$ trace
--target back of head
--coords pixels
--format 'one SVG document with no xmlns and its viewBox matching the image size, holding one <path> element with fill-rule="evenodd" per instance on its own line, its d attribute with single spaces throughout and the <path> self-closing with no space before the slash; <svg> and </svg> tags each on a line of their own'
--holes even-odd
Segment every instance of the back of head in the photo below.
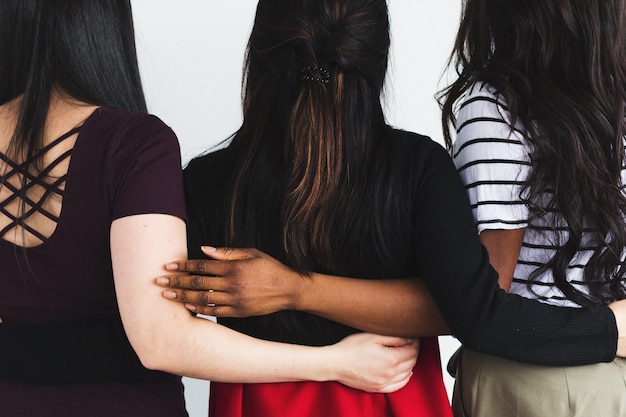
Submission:
<svg viewBox="0 0 626 417">
<path fill-rule="evenodd" d="M 622 0 L 508 0 L 486 0 L 481 12 L 473 12 L 478 19 L 466 16 L 469 26 L 469 20 L 487 25 L 490 39 L 478 38 L 476 44 L 480 49 L 477 58 L 488 65 L 508 67 L 517 71 L 532 81 L 543 78 L 569 86 L 583 80 L 587 83 L 601 83 L 613 75 L 619 65 L 623 64 L 626 47 L 626 2 Z M 601 69 L 603 74 L 593 73 Z M 474 36 L 467 36 L 468 42 Z"/>
<path fill-rule="evenodd" d="M 44 0 L 43 13 L 44 30 L 43 49 L 49 50 L 47 69 L 51 80 L 72 97 L 88 103 L 129 110 L 143 111 L 146 107 L 137 63 L 132 14 L 130 0 Z"/>
<path fill-rule="evenodd" d="M 447 144 L 451 145 L 449 130 L 454 123 L 454 105 L 475 81 L 487 81 L 506 101 L 512 125 L 518 120 L 527 130 L 527 138 L 532 147 L 533 168 L 527 180 L 528 202 L 532 215 L 543 216 L 549 211 L 557 211 L 568 225 L 568 237 L 546 268 L 551 268 L 558 287 L 571 299 L 581 304 L 604 303 L 626 295 L 620 281 L 626 273 L 621 261 L 621 255 L 626 245 L 626 199 L 623 194 L 622 169 L 626 162 L 624 154 L 626 83 L 626 0 L 466 0 L 463 15 L 452 57 L 459 77 L 443 94 L 443 121 Z M 566 281 L 566 269 L 577 249 L 583 230 L 593 230 L 599 248 L 585 270 L 585 279 L 591 290 L 591 297 L 584 296 Z M 536 207 L 542 193 L 553 196 L 546 207 Z"/>
<path fill-rule="evenodd" d="M 0 103 L 4 103 L 22 94 L 27 98 L 38 96 L 45 100 L 45 90 L 59 88 L 74 98 L 87 103 L 131 110 L 146 110 L 136 58 L 131 8 L 129 0 L 3 0 L 0 5 L 0 74 Z"/>
<path fill-rule="evenodd" d="M 241 171 L 234 188 L 231 217 L 231 236 L 235 235 L 233 215 L 238 211 L 236 202 L 238 193 L 255 193 L 245 184 L 263 176 L 252 171 L 266 169 L 267 164 L 260 161 L 265 152 L 280 163 L 286 172 L 286 193 L 283 206 L 284 242 L 289 252 L 302 258 L 311 246 L 319 253 L 328 246 L 323 237 L 323 231 L 332 221 L 331 206 L 348 187 L 347 178 L 359 178 L 357 172 L 369 156 L 385 125 L 380 99 L 386 73 L 390 37 L 387 5 L 385 0 L 260 0 L 248 47 L 244 83 L 244 123 L 232 142 L 242 153 L 240 160 Z"/>
<path fill-rule="evenodd" d="M 299 91 L 314 84 L 305 77 L 310 74 L 314 78 L 320 75 L 315 68 L 322 68 L 328 71 L 328 84 L 322 82 L 317 85 L 331 89 L 344 81 L 347 94 L 356 95 L 358 91 L 350 91 L 360 84 L 378 99 L 386 73 L 389 44 L 389 28 L 386 2 L 382 0 L 259 0 L 254 25 L 249 42 L 246 79 L 246 111 L 253 111 L 254 100 L 263 93 L 263 98 L 291 99 L 291 103 L 287 102 L 277 112 L 289 113 Z"/>
<path fill-rule="evenodd" d="M 455 66 L 459 77 L 443 94 L 444 128 L 448 145 L 450 139 L 448 122 L 454 122 L 453 105 L 470 85 L 478 80 L 489 82 L 504 96 L 512 107 L 513 116 L 517 116 L 518 101 L 522 112 L 540 91 L 555 89 L 574 92 L 584 88 L 599 99 L 609 92 L 606 100 L 614 103 L 624 98 L 624 86 L 626 75 L 626 0 L 465 0 L 462 18 L 451 60 Z"/>
<path fill-rule="evenodd" d="M 21 97 L 17 126 L 9 147 L 9 153 L 22 152 L 28 156 L 41 146 L 45 121 L 51 96 L 56 91 L 75 100 L 93 105 L 129 110 L 146 111 L 146 106 L 137 63 L 130 0 L 1 0 L 0 8 L 0 105 Z"/>
</svg>

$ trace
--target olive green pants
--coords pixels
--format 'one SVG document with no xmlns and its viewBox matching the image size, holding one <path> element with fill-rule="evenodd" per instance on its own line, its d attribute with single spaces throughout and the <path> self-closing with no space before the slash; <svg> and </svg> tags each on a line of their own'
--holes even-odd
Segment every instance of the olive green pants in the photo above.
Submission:
<svg viewBox="0 0 626 417">
<path fill-rule="evenodd" d="M 619 358 L 609 363 L 570 367 L 555 367 L 536 365 L 512 361 L 463 349 L 457 353 L 456 363 L 448 367 L 456 369 L 456 380 L 452 404 L 455 417 L 619 417 L 626 416 L 626 360 Z"/>
</svg>

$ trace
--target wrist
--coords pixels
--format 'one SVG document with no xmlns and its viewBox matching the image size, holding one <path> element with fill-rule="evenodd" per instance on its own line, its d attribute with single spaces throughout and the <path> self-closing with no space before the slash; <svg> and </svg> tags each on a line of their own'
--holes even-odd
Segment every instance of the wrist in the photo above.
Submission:
<svg viewBox="0 0 626 417">
<path fill-rule="evenodd" d="M 320 371 L 316 376 L 318 382 L 337 381 L 339 382 L 343 380 L 344 367 L 347 362 L 341 358 L 340 351 L 336 345 L 328 345 L 314 348 L 318 363 L 315 367 Z"/>
<path fill-rule="evenodd" d="M 333 346 L 334 345 L 317 347 L 292 345 L 294 349 L 293 352 L 292 363 L 293 379 L 297 381 L 308 381 L 321 382 L 336 381 L 340 379 L 341 369 L 342 364 L 337 351 Z"/>
<path fill-rule="evenodd" d="M 313 274 L 306 276 L 293 271 L 292 270 L 293 275 L 289 281 L 291 290 L 288 297 L 286 309 L 298 311 L 306 311 L 308 296 L 311 292 L 313 285 Z"/>
</svg>

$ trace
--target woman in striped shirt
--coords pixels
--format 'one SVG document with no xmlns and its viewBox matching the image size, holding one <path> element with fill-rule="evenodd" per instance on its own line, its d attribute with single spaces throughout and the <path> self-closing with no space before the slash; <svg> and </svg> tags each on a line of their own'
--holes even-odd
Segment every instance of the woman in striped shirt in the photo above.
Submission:
<svg viewBox="0 0 626 417">
<path fill-rule="evenodd" d="M 442 95 L 445 138 L 468 193 L 482 243 L 487 247 L 492 265 L 498 270 L 500 286 L 510 292 L 558 306 L 574 307 L 604 305 L 626 297 L 625 280 L 626 209 L 624 157 L 626 66 L 626 3 L 622 0 L 532 0 L 518 1 L 467 0 L 453 55 L 459 77 Z M 525 365 L 465 350 L 459 362 L 454 402 L 455 413 L 460 416 L 550 416 L 624 415 L 626 411 L 626 363 L 622 360 L 580 367 L 559 368 Z M 450 125 L 457 127 L 456 142 L 452 144 Z"/>
</svg>

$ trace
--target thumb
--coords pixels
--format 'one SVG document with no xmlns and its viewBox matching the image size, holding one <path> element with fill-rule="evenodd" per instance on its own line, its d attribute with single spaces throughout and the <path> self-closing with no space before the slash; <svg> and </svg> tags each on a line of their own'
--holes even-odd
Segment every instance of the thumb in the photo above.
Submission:
<svg viewBox="0 0 626 417">
<path fill-rule="evenodd" d="M 416 339 L 399 337 L 387 336 L 380 336 L 380 340 L 377 342 L 380 344 L 387 347 L 400 347 L 408 345 L 416 345 L 419 341 Z"/>
<path fill-rule="evenodd" d="M 241 248 L 218 248 L 210 246 L 202 246 L 201 249 L 204 254 L 216 260 L 223 260 L 227 261 L 232 260 L 238 260 L 254 258 L 255 256 L 255 252 L 253 249 Z"/>
</svg>

